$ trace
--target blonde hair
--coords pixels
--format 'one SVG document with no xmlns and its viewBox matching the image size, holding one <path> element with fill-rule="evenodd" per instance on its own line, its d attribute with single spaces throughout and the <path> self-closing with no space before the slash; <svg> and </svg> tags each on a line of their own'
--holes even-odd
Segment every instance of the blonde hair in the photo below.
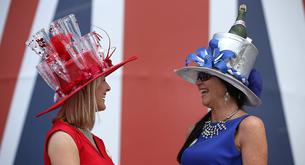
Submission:
<svg viewBox="0 0 305 165">
<path fill-rule="evenodd" d="M 62 120 L 74 126 L 85 129 L 92 129 L 94 125 L 95 121 L 95 114 L 98 110 L 95 93 L 96 89 L 101 82 L 101 78 L 98 78 L 76 93 L 64 103 L 61 109 L 58 113 L 54 120 Z"/>
</svg>

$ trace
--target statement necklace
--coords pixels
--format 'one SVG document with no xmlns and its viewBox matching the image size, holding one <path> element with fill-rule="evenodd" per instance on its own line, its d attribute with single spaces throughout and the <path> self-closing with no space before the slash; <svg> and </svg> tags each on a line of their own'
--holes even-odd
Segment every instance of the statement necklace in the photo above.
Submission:
<svg viewBox="0 0 305 165">
<path fill-rule="evenodd" d="M 219 121 L 212 125 L 211 122 L 212 124 L 211 120 L 205 122 L 201 135 L 205 138 L 207 139 L 208 138 L 213 138 L 211 137 L 216 136 L 218 135 L 220 131 L 225 130 L 226 130 L 226 126 L 225 123 L 235 115 L 239 110 L 238 108 L 236 111 L 235 111 L 223 120 L 221 121 Z"/>
</svg>

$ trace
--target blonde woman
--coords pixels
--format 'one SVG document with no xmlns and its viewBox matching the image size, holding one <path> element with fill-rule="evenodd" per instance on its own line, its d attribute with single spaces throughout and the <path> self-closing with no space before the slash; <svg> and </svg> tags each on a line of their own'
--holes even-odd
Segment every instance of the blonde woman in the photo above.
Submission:
<svg viewBox="0 0 305 165">
<path fill-rule="evenodd" d="M 106 152 L 105 145 L 101 139 L 91 133 L 91 130 L 94 125 L 96 112 L 104 111 L 106 107 L 105 102 L 106 94 L 111 88 L 107 82 L 105 77 L 126 63 L 136 59 L 136 57 L 131 57 L 125 61 L 113 66 L 109 58 L 104 59 L 98 67 L 103 66 L 107 66 L 93 72 L 92 71 L 89 78 L 82 80 L 80 84 L 75 84 L 75 86 L 67 86 L 67 84 L 62 83 L 59 89 L 66 89 L 67 87 L 71 88 L 69 93 L 62 95 L 54 105 L 37 115 L 38 117 L 56 109 L 61 106 L 61 108 L 53 121 L 53 126 L 49 131 L 46 137 L 44 159 L 46 165 L 71 165 L 88 164 L 92 165 L 96 164 L 107 165 L 113 165 L 113 162 Z M 60 90 L 56 92 L 56 97 L 63 93 Z M 70 70 L 70 75 L 74 72 Z M 83 72 L 77 69 L 77 72 Z"/>
<path fill-rule="evenodd" d="M 105 151 L 105 147 L 102 140 L 90 132 L 94 125 L 95 115 L 96 112 L 105 110 L 106 106 L 105 103 L 106 93 L 111 89 L 104 77 L 100 77 L 76 93 L 63 104 L 61 109 L 54 120 L 52 129 L 48 133 L 46 141 L 46 146 L 45 161 L 54 164 L 80 164 L 92 162 L 93 164 L 98 163 L 107 165 L 114 164 Z"/>
<path fill-rule="evenodd" d="M 103 47 L 101 43 L 102 37 L 94 31 L 81 36 L 75 16 L 73 14 L 54 21 L 50 25 L 49 31 L 51 38 L 43 29 L 34 34 L 30 40 L 25 43 L 34 50 L 41 57 L 41 61 L 37 66 L 38 72 L 46 82 L 55 92 L 54 98 L 56 102 L 50 107 L 36 115 L 37 118 L 49 112 L 61 107 L 53 121 L 53 127 L 48 131 L 45 143 L 44 158 L 46 165 L 77 165 L 88 164 L 93 165 L 97 164 L 102 165 L 113 165 L 113 162 L 106 152 L 105 146 L 102 140 L 90 132 L 93 127 L 95 122 L 95 114 L 100 111 L 104 111 L 106 107 L 105 102 L 107 92 L 111 89 L 105 78 L 110 74 L 125 64 L 138 58 L 133 56 L 118 64 L 113 65 L 110 58 L 115 49 L 112 49 L 110 39 L 106 32 L 108 40 L 108 47 Z"/>
</svg>

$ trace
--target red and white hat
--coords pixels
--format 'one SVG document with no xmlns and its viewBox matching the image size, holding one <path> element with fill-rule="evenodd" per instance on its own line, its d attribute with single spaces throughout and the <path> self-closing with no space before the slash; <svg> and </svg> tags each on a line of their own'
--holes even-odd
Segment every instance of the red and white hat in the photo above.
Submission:
<svg viewBox="0 0 305 165">
<path fill-rule="evenodd" d="M 39 73 L 45 81 L 55 92 L 54 99 L 55 103 L 50 107 L 36 115 L 36 118 L 56 109 L 72 96 L 87 85 L 96 79 L 102 76 L 107 76 L 125 64 L 129 62 L 137 59 L 137 57 L 133 56 L 120 63 L 113 65 L 110 58 L 116 49 L 111 47 L 111 43 L 110 38 L 106 32 L 101 29 L 106 35 L 105 39 L 108 39 L 108 47 L 103 47 L 101 41 L 105 40 L 101 35 L 93 31 L 82 36 L 81 35 L 77 21 L 74 15 L 71 14 L 67 16 L 54 21 L 49 25 L 49 33 L 42 29 L 31 36 L 31 37 L 26 43 L 33 51 L 41 57 L 41 62 L 36 67 Z"/>
</svg>

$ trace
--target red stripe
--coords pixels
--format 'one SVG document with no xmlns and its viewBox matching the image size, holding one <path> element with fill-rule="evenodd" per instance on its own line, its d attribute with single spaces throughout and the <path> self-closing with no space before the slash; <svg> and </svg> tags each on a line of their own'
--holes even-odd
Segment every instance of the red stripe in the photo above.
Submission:
<svg viewBox="0 0 305 165">
<path fill-rule="evenodd" d="M 202 107 L 200 95 L 195 86 L 188 84 L 176 75 L 172 70 L 183 66 L 186 55 L 191 52 L 202 46 L 206 46 L 208 41 L 209 5 L 209 1 L 195 0 L 190 3 L 183 1 L 172 1 L 156 0 L 152 1 L 134 0 L 125 0 L 125 14 L 124 51 L 125 57 L 134 54 L 139 55 L 139 60 L 125 67 L 123 80 L 122 125 L 121 160 L 120 164 L 129 165 L 143 164 L 147 165 L 166 164 L 177 164 L 175 160 L 177 153 L 185 139 L 188 128 L 206 112 Z"/>
<path fill-rule="evenodd" d="M 24 1 L 16 0 L 12 0 L 11 2 L 6 24 L 4 29 L 2 41 L 0 47 L 0 92 L 1 94 L 0 98 L 1 102 L 0 107 L 0 141 L 2 141 L 5 125 L 13 94 L 20 67 L 24 53 L 25 47 L 25 42 L 28 38 L 31 29 L 32 23 L 38 3 L 38 0 L 30 0 Z"/>
</svg>

